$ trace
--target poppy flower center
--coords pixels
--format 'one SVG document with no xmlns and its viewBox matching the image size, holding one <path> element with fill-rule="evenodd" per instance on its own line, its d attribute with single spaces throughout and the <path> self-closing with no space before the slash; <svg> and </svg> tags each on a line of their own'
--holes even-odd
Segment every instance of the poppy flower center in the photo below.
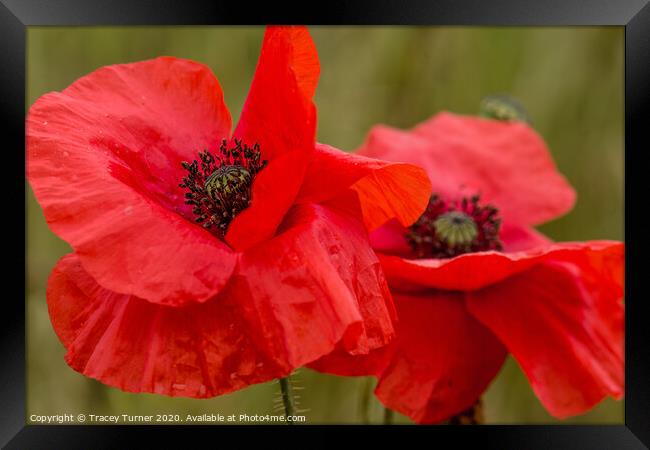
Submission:
<svg viewBox="0 0 650 450">
<path fill-rule="evenodd" d="M 213 155 L 208 149 L 198 153 L 200 164 L 196 159 L 191 163 L 184 161 L 181 164 L 188 173 L 182 180 L 180 187 L 189 190 L 185 195 L 185 203 L 194 206 L 192 211 L 195 216 L 195 221 L 207 229 L 214 228 L 219 232 L 221 237 L 224 236 L 231 221 L 242 211 L 250 205 L 252 184 L 256 174 L 266 166 L 267 160 L 261 161 L 260 147 L 257 143 L 251 148 L 235 138 L 234 146 L 229 148 L 226 139 L 222 142 L 218 155 Z"/>
<path fill-rule="evenodd" d="M 457 201 L 445 201 L 435 194 L 430 199 L 428 206 L 424 213 L 414 224 L 409 227 L 405 237 L 418 258 L 449 258 L 466 253 L 502 249 L 502 245 L 498 237 L 501 222 L 496 208 L 490 205 L 481 205 L 479 195 L 464 197 Z"/>
</svg>

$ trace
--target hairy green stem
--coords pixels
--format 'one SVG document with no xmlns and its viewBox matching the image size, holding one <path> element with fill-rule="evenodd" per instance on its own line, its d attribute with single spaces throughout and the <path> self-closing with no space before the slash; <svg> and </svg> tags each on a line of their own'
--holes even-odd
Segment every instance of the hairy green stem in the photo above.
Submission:
<svg viewBox="0 0 650 450">
<path fill-rule="evenodd" d="M 295 409 L 294 398 L 291 383 L 288 377 L 284 377 L 279 379 L 280 388 L 285 411 L 285 417 L 294 416 L 295 414 Z M 287 424 L 291 424 L 293 422 L 287 421 Z"/>
</svg>

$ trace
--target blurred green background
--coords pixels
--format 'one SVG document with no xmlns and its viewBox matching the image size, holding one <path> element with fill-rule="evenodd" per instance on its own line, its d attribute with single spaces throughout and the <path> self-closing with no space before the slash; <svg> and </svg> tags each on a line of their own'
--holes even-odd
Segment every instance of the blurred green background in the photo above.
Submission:
<svg viewBox="0 0 650 450">
<path fill-rule="evenodd" d="M 555 240 L 623 239 L 623 27 L 585 28 L 371 27 L 310 27 L 321 60 L 321 76 L 316 96 L 319 140 L 349 151 L 360 145 L 371 126 L 378 122 L 408 129 L 441 110 L 470 114 L 477 113 L 481 99 L 488 94 L 507 93 L 519 99 L 526 107 L 538 131 L 545 138 L 558 165 L 579 193 L 577 205 L 570 214 L 540 228 Z M 262 27 L 85 27 L 63 28 L 30 27 L 28 31 L 27 108 L 44 92 L 63 89 L 78 78 L 103 65 L 131 62 L 166 55 L 192 59 L 208 65 L 219 79 L 234 120 L 238 118 L 254 72 L 263 36 Z M 192 413 L 271 414 L 279 386 L 272 382 L 209 400 L 172 398 L 147 394 L 127 394 L 77 374 L 64 363 L 64 350 L 50 325 L 45 298 L 46 278 L 57 260 L 71 249 L 51 233 L 27 184 L 27 256 L 28 266 L 27 319 L 28 415 L 73 413 L 114 414 Z M 301 391 L 300 408 L 306 409 L 307 423 L 360 423 L 363 417 L 363 392 L 374 384 L 374 379 L 334 377 L 301 368 L 296 378 L 305 389 Z M 540 405 L 515 361 L 510 358 L 483 398 L 487 423 L 556 423 Z M 606 400 L 586 415 L 559 423 L 623 423 L 623 402 Z M 383 411 L 373 396 L 367 414 L 371 423 L 381 423 Z M 407 418 L 398 415 L 396 423 L 411 423 Z"/>
</svg>

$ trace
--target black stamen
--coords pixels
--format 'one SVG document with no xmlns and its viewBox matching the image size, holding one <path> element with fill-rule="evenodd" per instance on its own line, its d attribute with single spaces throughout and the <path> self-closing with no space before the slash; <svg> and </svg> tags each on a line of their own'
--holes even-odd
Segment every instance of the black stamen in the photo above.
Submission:
<svg viewBox="0 0 650 450">
<path fill-rule="evenodd" d="M 248 207 L 250 203 L 252 183 L 255 177 L 267 164 L 266 160 L 260 162 L 261 158 L 260 149 L 257 143 L 251 148 L 240 140 L 234 138 L 234 147 L 229 148 L 226 140 L 222 141 L 218 155 L 214 155 L 208 150 L 199 151 L 200 169 L 197 159 L 190 163 L 184 161 L 180 164 L 188 173 L 182 180 L 178 187 L 189 190 L 185 194 L 185 203 L 194 206 L 192 212 L 196 216 L 195 221 L 208 229 L 215 227 L 222 238 L 225 234 L 228 226 L 235 216 Z"/>
<path fill-rule="evenodd" d="M 405 237 L 418 258 L 451 258 L 465 253 L 494 250 L 502 251 L 502 245 L 498 236 L 501 222 L 498 216 L 498 210 L 490 205 L 480 206 L 480 196 L 464 197 L 455 202 L 445 202 L 437 195 L 433 195 L 425 212 L 409 229 Z"/>
</svg>

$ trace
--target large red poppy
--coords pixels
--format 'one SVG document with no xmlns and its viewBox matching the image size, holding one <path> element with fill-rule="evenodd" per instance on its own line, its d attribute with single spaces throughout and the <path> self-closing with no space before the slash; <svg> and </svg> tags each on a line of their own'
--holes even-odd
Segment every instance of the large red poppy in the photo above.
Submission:
<svg viewBox="0 0 650 450">
<path fill-rule="evenodd" d="M 315 145 L 316 111 L 312 101 L 319 73 L 317 53 L 308 31 L 302 27 L 269 27 L 265 33 L 260 59 L 239 123 L 231 137 L 231 119 L 218 82 L 205 65 L 168 56 L 137 63 L 103 67 L 71 84 L 67 89 L 42 96 L 30 109 L 27 122 L 27 176 L 51 229 L 73 247 L 74 252 L 62 258 L 52 272 L 46 294 L 52 323 L 67 351 L 66 362 L 77 371 L 123 390 L 195 397 L 209 397 L 282 376 L 342 345 L 349 353 L 365 353 L 388 342 L 393 335 L 393 306 L 379 262 L 368 242 L 368 231 L 393 218 L 408 226 L 425 208 L 430 187 L 426 174 L 417 167 L 354 156 Z"/>
<path fill-rule="evenodd" d="M 337 351 L 312 365 L 319 370 L 345 375 L 375 375 L 380 379 L 375 393 L 384 404 L 422 423 L 436 423 L 471 408 L 498 372 L 507 354 L 511 353 L 524 371 L 540 401 L 553 416 L 563 418 L 585 412 L 608 395 L 618 399 L 623 396 L 623 243 L 608 241 L 553 243 L 532 227 L 570 211 L 575 199 L 574 191 L 557 170 L 542 139 L 523 122 L 507 122 L 442 113 L 408 132 L 381 126 L 374 128 L 359 153 L 368 156 L 417 164 L 426 169 L 432 181 L 434 195 L 426 212 L 413 226 L 407 228 L 393 221 L 370 235 L 392 290 L 398 314 L 397 339 L 367 356 L 349 357 Z"/>
</svg>

